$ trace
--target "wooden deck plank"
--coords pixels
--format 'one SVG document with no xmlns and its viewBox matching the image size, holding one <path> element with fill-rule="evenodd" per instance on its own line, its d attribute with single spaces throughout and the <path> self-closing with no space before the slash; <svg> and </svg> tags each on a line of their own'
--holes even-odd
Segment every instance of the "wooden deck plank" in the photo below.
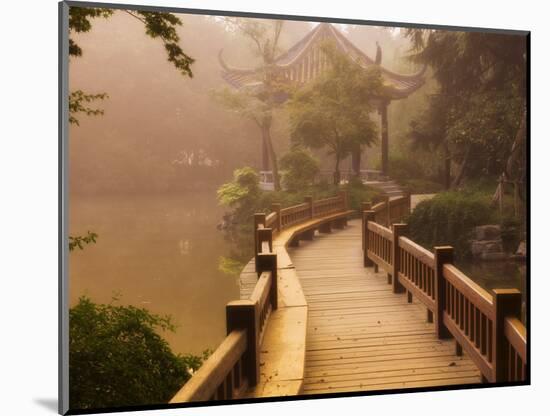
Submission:
<svg viewBox="0 0 550 416">
<path fill-rule="evenodd" d="M 385 272 L 375 274 L 372 268 L 363 268 L 360 233 L 360 221 L 350 221 L 348 227 L 343 230 L 335 230 L 330 234 L 318 234 L 313 241 L 303 241 L 298 248 L 289 249 L 288 253 L 298 275 L 308 306 L 308 315 L 305 372 L 303 393 L 317 393 L 372 390 L 480 383 L 480 374 L 473 362 L 467 356 L 457 357 L 454 352 L 454 341 L 436 339 L 433 323 L 426 323 L 426 308 L 418 302 L 407 303 L 406 294 L 393 295 Z"/>
</svg>

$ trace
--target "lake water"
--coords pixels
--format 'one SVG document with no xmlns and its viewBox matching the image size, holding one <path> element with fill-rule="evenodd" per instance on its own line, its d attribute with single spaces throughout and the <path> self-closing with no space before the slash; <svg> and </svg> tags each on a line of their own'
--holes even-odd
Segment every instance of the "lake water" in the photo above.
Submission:
<svg viewBox="0 0 550 416">
<path fill-rule="evenodd" d="M 157 314 L 170 314 L 178 327 L 175 333 L 163 334 L 175 352 L 200 354 L 206 348 L 215 349 L 225 336 L 225 303 L 239 298 L 238 275 L 229 275 L 220 270 L 220 257 L 230 257 L 233 247 L 216 228 L 224 210 L 217 205 L 214 190 L 182 196 L 142 196 L 72 197 L 70 203 L 70 235 L 83 235 L 89 230 L 98 233 L 97 243 L 86 246 L 83 251 L 77 250 L 70 253 L 69 274 L 71 306 L 85 293 L 95 302 L 108 303 L 118 293 L 121 297 L 120 303 L 144 307 Z M 461 262 L 456 266 L 486 289 L 515 287 L 525 293 L 525 263 L 506 261 L 502 262 Z"/>
<path fill-rule="evenodd" d="M 177 196 L 72 197 L 70 201 L 70 235 L 83 235 L 89 230 L 98 234 L 97 244 L 86 245 L 84 251 L 76 250 L 70 253 L 69 268 L 70 302 L 73 306 L 80 296 L 86 294 L 95 302 L 108 303 L 117 292 L 121 297 L 120 303 L 144 307 L 157 314 L 170 314 L 178 327 L 175 333 L 164 333 L 174 352 L 199 354 L 207 348 L 215 349 L 225 336 L 225 303 L 239 298 L 238 276 L 231 276 L 219 270 L 219 260 L 221 256 L 230 256 L 231 245 L 216 227 L 224 211 L 218 205 L 213 191 Z"/>
</svg>

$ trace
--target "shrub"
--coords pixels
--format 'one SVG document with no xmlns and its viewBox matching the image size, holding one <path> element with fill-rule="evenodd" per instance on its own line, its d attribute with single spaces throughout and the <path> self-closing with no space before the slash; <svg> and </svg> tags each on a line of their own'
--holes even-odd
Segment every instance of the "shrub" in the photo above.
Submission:
<svg viewBox="0 0 550 416">
<path fill-rule="evenodd" d="M 253 168 L 248 167 L 244 167 L 234 171 L 232 181 L 222 185 L 217 192 L 217 196 L 220 203 L 233 209 L 233 213 L 234 217 L 237 222 L 243 222 L 254 210 L 261 192 L 259 185 L 259 176 Z"/>
<path fill-rule="evenodd" d="M 410 179 L 408 180 L 399 180 L 400 184 L 402 184 L 404 188 L 412 194 L 428 194 L 437 193 L 443 191 L 444 186 L 440 183 L 429 180 L 423 179 Z"/>
<path fill-rule="evenodd" d="M 365 185 L 359 180 L 352 179 L 347 185 L 345 189 L 347 190 L 348 194 L 348 200 L 349 208 L 355 210 L 360 210 L 362 202 L 372 202 L 380 198 L 382 195 L 379 191 L 371 187 Z"/>
<path fill-rule="evenodd" d="M 280 166 L 284 171 L 282 179 L 284 188 L 292 192 L 300 191 L 311 186 L 315 177 L 319 170 L 319 161 L 312 156 L 310 152 L 300 147 L 294 147 L 291 151 L 285 154 L 280 161 Z"/>
<path fill-rule="evenodd" d="M 490 223 L 494 220 L 494 215 L 490 206 L 490 200 L 488 196 L 480 193 L 454 192 L 445 192 L 437 195 L 432 199 L 424 201 L 417 205 L 408 220 L 410 234 L 413 240 L 431 250 L 436 245 L 454 245 L 456 257 L 466 257 L 469 252 L 469 241 L 473 227 Z"/>
<path fill-rule="evenodd" d="M 69 370 L 70 406 L 71 410 L 166 403 L 184 384 L 191 377 L 187 368 L 198 369 L 204 357 L 174 355 L 167 342 L 156 332 L 175 329 L 169 317 L 155 315 L 144 309 L 131 306 L 120 306 L 112 304 L 96 304 L 84 295 L 69 313 Z"/>
</svg>

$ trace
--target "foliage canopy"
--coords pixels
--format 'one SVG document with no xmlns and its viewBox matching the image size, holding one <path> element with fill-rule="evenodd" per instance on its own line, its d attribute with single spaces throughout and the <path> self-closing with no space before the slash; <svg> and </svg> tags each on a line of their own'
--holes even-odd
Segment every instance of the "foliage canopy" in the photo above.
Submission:
<svg viewBox="0 0 550 416">
<path fill-rule="evenodd" d="M 448 157 L 460 165 L 454 181 L 454 187 L 458 186 L 464 178 L 475 178 L 481 175 L 497 175 L 504 171 L 511 155 L 513 146 L 524 147 L 525 135 L 515 137 L 525 117 L 526 69 L 526 40 L 525 36 L 484 33 L 451 31 L 408 29 L 405 34 L 414 42 L 410 58 L 417 62 L 429 65 L 438 84 L 438 91 L 428 99 L 428 106 L 411 125 L 409 134 L 415 146 L 433 150 L 442 146 Z M 515 163 L 515 172 L 509 174 L 522 181 L 525 175 L 524 158 L 519 158 Z"/>
<path fill-rule="evenodd" d="M 490 223 L 495 220 L 490 204 L 490 199 L 487 194 L 476 192 L 454 192 L 445 192 L 438 194 L 432 199 L 420 202 L 411 214 L 408 220 L 409 229 L 413 240 L 431 250 L 435 246 L 452 244 L 458 257 L 468 256 L 470 235 L 474 227 Z"/>
<path fill-rule="evenodd" d="M 83 409 L 166 403 L 190 377 L 188 369 L 198 369 L 204 357 L 184 356 L 174 354 L 165 340 L 156 331 L 174 331 L 175 327 L 168 316 L 158 316 L 145 309 L 132 306 L 123 306 L 112 304 L 96 304 L 84 295 L 69 313 L 69 367 L 70 409 Z"/>
<path fill-rule="evenodd" d="M 193 77 L 193 73 L 191 69 L 194 59 L 185 53 L 179 45 L 180 39 L 175 27 L 182 25 L 181 19 L 171 13 L 159 12 L 151 12 L 136 10 L 120 10 L 145 24 L 145 33 L 153 39 L 158 38 L 162 41 L 166 52 L 168 61 L 174 65 L 184 76 Z M 108 19 L 115 13 L 115 9 L 69 6 L 69 34 L 86 33 L 92 29 L 92 19 L 101 18 Z M 88 116 L 103 115 L 104 111 L 84 105 L 99 100 L 107 99 L 107 93 L 89 94 L 77 89 L 69 94 L 69 123 L 79 125 L 77 114 L 82 113 Z M 78 57 L 83 56 L 83 50 L 76 42 L 73 37 L 69 37 L 69 56 Z"/>
<path fill-rule="evenodd" d="M 305 149 L 301 147 L 295 146 L 281 158 L 280 163 L 281 167 L 284 171 L 283 178 L 283 186 L 289 191 L 297 191 L 304 190 L 311 186 L 317 173 L 319 172 L 319 161 L 314 157 Z"/>
<path fill-rule="evenodd" d="M 330 69 L 308 85 L 298 91 L 288 105 L 290 115 L 291 137 L 294 142 L 312 148 L 327 148 L 329 153 L 335 156 L 335 175 L 339 177 L 339 162 L 352 151 L 355 146 L 370 145 L 376 141 L 377 129 L 376 123 L 371 119 L 370 114 L 374 108 L 373 100 L 383 96 L 383 86 L 379 67 L 373 66 L 365 69 L 345 55 L 337 50 L 333 44 L 325 43 L 322 48 L 330 63 Z"/>
</svg>

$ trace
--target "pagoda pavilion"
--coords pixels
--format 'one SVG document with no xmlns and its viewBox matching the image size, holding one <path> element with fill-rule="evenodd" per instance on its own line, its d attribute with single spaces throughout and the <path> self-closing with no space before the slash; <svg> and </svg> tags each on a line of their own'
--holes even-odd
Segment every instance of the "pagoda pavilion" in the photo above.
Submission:
<svg viewBox="0 0 550 416">
<path fill-rule="evenodd" d="M 425 67 L 416 74 L 408 75 L 398 74 L 381 66 L 381 48 L 377 45 L 377 53 L 375 59 L 370 58 L 345 37 L 341 32 L 332 25 L 327 23 L 321 23 L 311 30 L 307 35 L 288 50 L 277 57 L 274 61 L 271 69 L 277 78 L 299 86 L 308 83 L 328 68 L 329 63 L 321 48 L 323 42 L 330 40 L 334 43 L 338 50 L 346 54 L 365 69 L 374 64 L 380 67 L 384 88 L 384 95 L 375 101 L 381 120 L 381 159 L 382 175 L 387 176 L 388 172 L 388 107 L 392 100 L 404 99 L 422 86 L 425 81 L 424 77 Z M 261 89 L 265 72 L 263 68 L 251 69 L 240 69 L 229 67 L 223 60 L 220 52 L 219 58 L 222 69 L 222 78 L 233 87 L 240 90 L 252 90 Z M 359 174 L 361 152 L 352 154 L 352 168 L 355 173 Z M 262 169 L 266 172 L 269 168 L 264 142 L 264 156 Z"/>
</svg>

